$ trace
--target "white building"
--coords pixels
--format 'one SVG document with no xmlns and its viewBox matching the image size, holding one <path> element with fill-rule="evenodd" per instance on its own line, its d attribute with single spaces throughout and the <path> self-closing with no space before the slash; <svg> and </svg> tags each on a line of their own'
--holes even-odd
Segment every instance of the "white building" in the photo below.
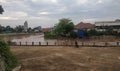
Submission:
<svg viewBox="0 0 120 71">
<path fill-rule="evenodd" d="M 118 19 L 114 21 L 107 21 L 95 22 L 96 29 L 99 31 L 103 31 L 107 28 L 111 28 L 115 31 L 120 31 L 120 20 Z"/>
<path fill-rule="evenodd" d="M 25 21 L 24 26 L 24 31 L 27 32 L 28 28 L 28 23 L 29 22 Z"/>
</svg>

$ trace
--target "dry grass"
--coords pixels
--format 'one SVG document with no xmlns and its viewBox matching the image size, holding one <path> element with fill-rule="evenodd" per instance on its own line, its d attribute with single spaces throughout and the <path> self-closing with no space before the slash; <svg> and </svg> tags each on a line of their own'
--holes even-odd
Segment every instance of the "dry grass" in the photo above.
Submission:
<svg viewBox="0 0 120 71">
<path fill-rule="evenodd" d="M 32 47 L 26 46 L 28 47 L 11 47 L 11 50 L 23 65 L 22 70 L 23 71 L 120 71 L 120 48 L 114 47 L 110 48 L 94 47 L 83 47 L 77 48 L 71 47 L 53 46 L 46 46 Z"/>
</svg>

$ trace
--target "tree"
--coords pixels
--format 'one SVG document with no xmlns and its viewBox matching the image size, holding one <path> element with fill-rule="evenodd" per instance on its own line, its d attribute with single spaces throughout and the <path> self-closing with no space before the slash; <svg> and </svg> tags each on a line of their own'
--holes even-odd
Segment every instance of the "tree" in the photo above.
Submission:
<svg viewBox="0 0 120 71">
<path fill-rule="evenodd" d="M 70 31 L 71 33 L 74 29 L 74 25 L 72 21 L 70 19 L 66 18 L 63 18 L 59 20 L 59 22 L 55 27 L 54 33 L 58 36 L 70 36 Z"/>
<path fill-rule="evenodd" d="M 17 60 L 10 51 L 10 50 L 8 46 L 4 41 L 0 39 L 0 62 L 2 62 L 2 71 L 12 71 L 13 68 L 17 66 Z"/>
<path fill-rule="evenodd" d="M 0 33 L 2 33 L 5 27 L 0 25 Z"/>
<path fill-rule="evenodd" d="M 24 31 L 24 27 L 20 25 L 18 27 L 17 25 L 15 29 L 17 33 L 20 33 Z"/>
<path fill-rule="evenodd" d="M 1 15 L 4 11 L 1 5 L 0 6 L 0 13 Z"/>
<path fill-rule="evenodd" d="M 0 62 L 2 66 L 2 71 L 12 71 L 13 68 L 17 66 L 17 60 L 14 56 L 10 51 L 10 50 L 8 46 L 5 42 L 6 41 L 4 41 L 0 39 Z M 0 13 L 1 15 L 4 11 L 1 5 L 0 6 Z M 9 28 L 9 27 L 8 26 L 8 28 Z M 0 71 L 1 71 L 1 70 L 0 69 Z"/>
<path fill-rule="evenodd" d="M 14 32 L 14 29 L 9 26 L 6 26 L 4 30 L 4 32 L 9 33 Z"/>
<path fill-rule="evenodd" d="M 88 35 L 91 36 L 97 36 L 98 34 L 98 33 L 95 29 L 91 29 L 88 31 Z"/>
</svg>

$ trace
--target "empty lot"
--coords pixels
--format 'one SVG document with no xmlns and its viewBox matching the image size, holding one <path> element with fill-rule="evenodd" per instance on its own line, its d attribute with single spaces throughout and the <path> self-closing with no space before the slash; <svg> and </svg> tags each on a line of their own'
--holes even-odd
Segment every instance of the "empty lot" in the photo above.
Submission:
<svg viewBox="0 0 120 71">
<path fill-rule="evenodd" d="M 120 71 L 120 48 L 118 47 L 87 47 L 83 47 L 77 48 L 66 46 L 68 47 L 62 46 L 17 46 L 15 47 L 11 46 L 11 50 L 16 57 L 17 57 L 19 61 L 22 65 L 22 71 Z"/>
</svg>

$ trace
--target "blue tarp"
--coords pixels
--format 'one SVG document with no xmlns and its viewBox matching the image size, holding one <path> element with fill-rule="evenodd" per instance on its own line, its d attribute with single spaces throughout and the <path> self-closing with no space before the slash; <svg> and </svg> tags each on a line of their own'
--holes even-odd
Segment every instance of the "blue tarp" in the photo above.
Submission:
<svg viewBox="0 0 120 71">
<path fill-rule="evenodd" d="M 78 37 L 80 38 L 84 37 L 84 30 L 78 29 Z"/>
</svg>

